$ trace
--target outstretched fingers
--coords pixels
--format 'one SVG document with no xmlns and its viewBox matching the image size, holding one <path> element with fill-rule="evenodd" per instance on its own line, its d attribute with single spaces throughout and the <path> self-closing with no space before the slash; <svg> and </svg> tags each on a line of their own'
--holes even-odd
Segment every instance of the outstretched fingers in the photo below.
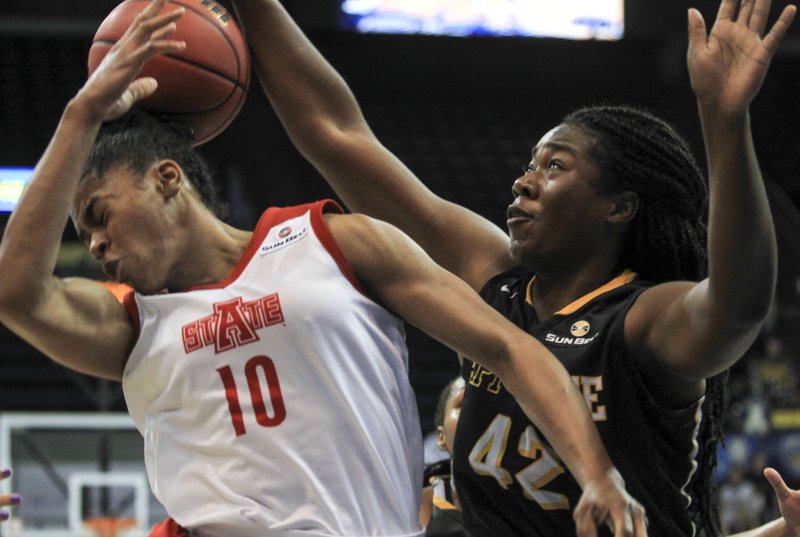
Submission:
<svg viewBox="0 0 800 537">
<path fill-rule="evenodd" d="M 768 33 L 764 37 L 762 42 L 766 49 L 772 54 L 777 50 L 778 46 L 787 32 L 796 14 L 797 8 L 793 5 L 787 5 L 784 9 L 778 19 Z"/>
<path fill-rule="evenodd" d="M 153 0 L 137 15 L 124 34 L 111 48 L 84 88 L 88 101 L 103 121 L 112 121 L 128 111 L 132 105 L 150 95 L 156 90 L 157 84 L 152 78 L 135 80 L 144 65 L 155 56 L 174 53 L 186 48 L 186 42 L 169 38 L 177 29 L 176 21 L 185 13 L 184 7 L 163 11 L 166 0 Z"/>
<path fill-rule="evenodd" d="M 770 12 L 771 0 L 756 0 L 752 8 L 752 13 L 748 22 L 749 28 L 760 35 L 762 35 L 766 27 L 768 17 Z"/>
<path fill-rule="evenodd" d="M 723 0 L 721 3 L 718 11 L 716 21 L 733 21 L 735 18 L 738 10 L 739 4 L 739 0 Z"/>
<path fill-rule="evenodd" d="M 707 42 L 707 29 L 702 15 L 696 8 L 690 8 L 688 12 L 688 28 L 689 46 L 690 50 L 696 47 L 704 46 Z"/>
<path fill-rule="evenodd" d="M 168 53 L 185 47 L 185 42 L 166 39 L 175 32 L 177 27 L 176 22 L 185 12 L 185 8 L 181 7 L 162 13 L 155 9 L 163 6 L 164 0 L 154 0 L 139 14 L 118 43 L 123 46 L 129 43 L 136 49 L 130 53 L 132 57 L 141 56 L 150 57 L 154 55 Z"/>
<path fill-rule="evenodd" d="M 755 8 L 756 0 L 741 0 L 741 1 L 736 19 L 736 22 L 740 24 L 749 25 Z M 771 0 L 767 0 L 768 3 Z"/>
</svg>

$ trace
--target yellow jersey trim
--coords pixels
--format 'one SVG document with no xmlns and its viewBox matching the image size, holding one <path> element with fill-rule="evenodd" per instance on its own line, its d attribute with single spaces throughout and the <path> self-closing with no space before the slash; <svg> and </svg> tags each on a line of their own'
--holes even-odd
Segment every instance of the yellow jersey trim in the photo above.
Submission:
<svg viewBox="0 0 800 537">
<path fill-rule="evenodd" d="M 433 505 L 441 510 L 454 510 L 458 508 L 456 506 L 445 499 L 438 496 L 433 496 Z"/>
<path fill-rule="evenodd" d="M 555 313 L 555 315 L 568 315 L 578 310 L 590 301 L 595 298 L 614 289 L 631 282 L 637 277 L 636 273 L 627 268 L 623 273 L 613 279 L 602 286 L 581 297 Z M 526 290 L 526 304 L 533 306 L 532 292 L 536 277 L 534 276 L 530 281 Z"/>
</svg>

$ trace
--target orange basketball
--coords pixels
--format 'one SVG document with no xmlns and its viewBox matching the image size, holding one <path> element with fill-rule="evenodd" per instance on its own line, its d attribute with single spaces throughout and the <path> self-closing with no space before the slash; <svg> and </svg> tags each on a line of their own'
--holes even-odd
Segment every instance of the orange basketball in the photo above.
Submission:
<svg viewBox="0 0 800 537">
<path fill-rule="evenodd" d="M 246 43 L 238 26 L 230 13 L 213 0 L 170 0 L 165 4 L 164 11 L 183 6 L 186 11 L 176 23 L 177 31 L 168 38 L 186 42 L 186 48 L 176 53 L 154 57 L 145 64 L 140 76 L 152 76 L 158 81 L 158 88 L 154 94 L 141 102 L 140 106 L 154 111 L 172 114 L 188 123 L 195 132 L 195 146 L 204 143 L 220 133 L 233 121 L 244 103 L 250 80 L 250 62 Z M 149 4 L 149 0 L 126 0 L 114 9 L 98 28 L 89 53 L 88 66 L 90 74 L 96 69 L 111 47 L 125 32 L 137 14 Z"/>
</svg>

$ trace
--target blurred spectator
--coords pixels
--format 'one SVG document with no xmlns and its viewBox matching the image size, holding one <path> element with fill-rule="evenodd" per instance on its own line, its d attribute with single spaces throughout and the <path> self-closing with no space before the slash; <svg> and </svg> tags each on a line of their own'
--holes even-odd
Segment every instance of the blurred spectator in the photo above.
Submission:
<svg viewBox="0 0 800 537">
<path fill-rule="evenodd" d="M 749 374 L 751 395 L 758 398 L 763 398 L 767 400 L 771 408 L 790 408 L 800 405 L 800 399 L 798 395 L 797 372 L 795 363 L 796 357 L 786 347 L 782 338 L 776 335 L 771 335 L 765 340 L 763 353 L 756 353 L 751 357 Z"/>
<path fill-rule="evenodd" d="M 770 466 L 768 458 L 765 452 L 758 450 L 748 457 L 749 462 L 744 470 L 744 479 L 754 484 L 756 492 L 764 501 L 764 506 L 760 514 L 760 522 L 763 523 L 780 517 L 780 515 L 777 498 L 769 481 L 764 478 L 764 469 Z"/>
<path fill-rule="evenodd" d="M 726 481 L 722 483 L 719 493 L 720 507 L 720 514 L 722 529 L 725 534 L 746 531 L 761 524 L 761 516 L 765 506 L 765 498 L 760 491 L 750 479 L 746 478 L 742 468 L 737 465 L 731 465 Z"/>
</svg>

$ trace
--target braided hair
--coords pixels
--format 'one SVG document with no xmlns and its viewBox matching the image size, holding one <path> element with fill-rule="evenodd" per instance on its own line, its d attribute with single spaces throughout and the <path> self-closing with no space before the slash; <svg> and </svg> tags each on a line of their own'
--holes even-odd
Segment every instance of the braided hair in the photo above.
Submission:
<svg viewBox="0 0 800 537">
<path fill-rule="evenodd" d="M 706 226 L 708 203 L 707 183 L 687 144 L 670 125 L 646 111 L 626 106 L 598 106 L 579 109 L 566 117 L 563 123 L 575 126 L 594 136 L 592 155 L 600 169 L 598 189 L 603 193 L 636 192 L 640 201 L 638 210 L 623 239 L 616 268 L 618 272 L 626 268 L 634 270 L 643 279 L 657 283 L 676 280 L 699 281 L 707 276 Z M 703 416 L 698 434 L 700 466 L 690 485 L 696 503 L 693 508 L 695 521 L 707 536 L 720 534 L 718 512 L 712 480 L 718 444 L 722 439 L 722 419 L 727 371 L 706 380 L 706 393 L 702 408 Z"/>
<path fill-rule="evenodd" d="M 189 127 L 169 116 L 162 115 L 158 116 L 140 109 L 133 109 L 119 119 L 103 125 L 98 133 L 83 173 L 82 181 L 88 178 L 99 179 L 112 168 L 122 165 L 128 166 L 134 173 L 141 175 L 152 165 L 162 159 L 172 159 L 180 165 L 203 204 L 219 218 L 224 219 L 228 214 L 228 207 L 219 199 L 219 187 L 213 179 L 208 163 L 192 146 L 194 135 Z"/>
</svg>

